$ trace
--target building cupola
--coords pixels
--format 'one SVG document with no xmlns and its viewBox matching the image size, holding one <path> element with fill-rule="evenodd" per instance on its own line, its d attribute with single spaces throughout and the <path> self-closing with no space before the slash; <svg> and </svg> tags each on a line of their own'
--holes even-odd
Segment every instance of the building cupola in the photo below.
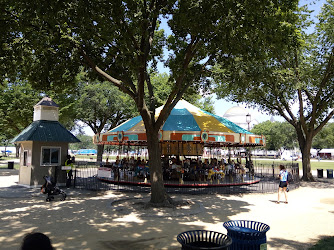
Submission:
<svg viewBox="0 0 334 250">
<path fill-rule="evenodd" d="M 34 106 L 34 112 L 33 121 L 45 120 L 50 121 L 58 121 L 59 119 L 59 106 L 49 97 L 44 97 L 43 99 Z"/>
</svg>

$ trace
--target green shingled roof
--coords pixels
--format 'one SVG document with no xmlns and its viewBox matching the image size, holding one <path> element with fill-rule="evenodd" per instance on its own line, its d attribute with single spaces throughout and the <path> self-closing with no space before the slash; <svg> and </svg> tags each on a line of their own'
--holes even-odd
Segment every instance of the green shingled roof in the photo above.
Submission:
<svg viewBox="0 0 334 250">
<path fill-rule="evenodd" d="M 32 141 L 53 142 L 61 142 L 76 143 L 80 141 L 61 124 L 57 121 L 38 120 L 33 122 L 11 141 L 12 143 L 16 142 L 27 141 Z"/>
</svg>

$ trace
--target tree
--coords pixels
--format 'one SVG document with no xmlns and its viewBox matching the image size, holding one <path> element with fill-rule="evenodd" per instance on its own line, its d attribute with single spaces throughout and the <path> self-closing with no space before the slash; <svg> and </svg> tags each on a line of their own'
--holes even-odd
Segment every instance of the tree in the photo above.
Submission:
<svg viewBox="0 0 334 250">
<path fill-rule="evenodd" d="M 12 83 L 4 82 L 0 88 L 1 93 L 0 98 L 0 141 L 8 143 L 33 121 L 33 115 L 34 107 L 46 93 L 41 90 L 36 89 L 27 81 L 16 78 L 16 81 Z M 51 96 L 60 107 L 59 112 L 59 116 L 60 122 L 70 130 L 74 124 L 73 122 L 74 118 L 74 111 L 71 104 L 73 100 L 67 89 L 63 90 L 67 95 L 56 93 L 53 91 L 48 91 L 47 95 Z M 18 153 L 19 144 L 17 144 L 17 155 Z"/>
<path fill-rule="evenodd" d="M 180 1 L 172 0 L 134 0 L 118 1 L 100 0 L 92 1 L 68 0 L 52 2 L 19 0 L 15 1 L 3 0 L 4 10 L 0 15 L 3 22 L 0 32 L 2 41 L 6 46 L 5 57 L 17 59 L 11 61 L 19 71 L 37 84 L 61 86 L 67 86 L 78 72 L 81 64 L 85 64 L 91 71 L 91 76 L 105 79 L 132 98 L 139 113 L 142 117 L 147 133 L 147 141 L 150 158 L 151 184 L 151 203 L 171 203 L 164 189 L 158 135 L 160 129 L 173 108 L 190 86 L 196 89 L 204 89 L 209 86 L 211 69 L 215 62 L 237 55 L 262 50 L 268 46 L 281 46 L 276 31 L 278 27 L 285 26 L 297 5 L 297 0 L 267 1 L 231 1 L 211 0 L 207 1 L 187 0 Z M 157 61 L 163 61 L 170 71 L 168 82 L 171 87 L 161 112 L 155 119 L 155 110 L 157 106 L 157 97 L 151 81 L 151 69 L 157 70 Z M 160 26 L 162 18 L 167 18 L 171 33 L 167 38 Z M 289 37 L 290 30 L 286 29 L 278 35 Z M 164 61 L 163 54 L 164 48 L 168 50 L 168 59 Z M 4 71 L 6 77 L 11 73 Z"/>
<path fill-rule="evenodd" d="M 29 83 L 25 81 L 17 81 L 13 83 L 4 83 L 0 88 L 2 94 L 0 96 L 0 134 L 9 141 L 13 138 L 32 122 L 33 118 L 33 107 L 40 99 L 40 92 L 33 89 Z"/>
<path fill-rule="evenodd" d="M 95 135 L 117 126 L 133 116 L 135 112 L 135 107 L 133 101 L 116 87 L 107 82 L 102 82 L 96 81 L 88 83 L 86 82 L 82 82 L 79 88 L 79 93 L 78 98 L 75 103 L 75 107 L 77 114 L 77 119 L 81 121 L 91 128 Z M 102 161 L 103 145 L 98 145 L 97 150 L 97 161 Z"/>
<path fill-rule="evenodd" d="M 74 126 L 75 110 L 73 106 L 74 100 L 73 90 L 63 89 L 62 92 L 57 92 L 50 90 L 46 92 L 41 89 L 35 88 L 27 81 L 18 79 L 12 83 L 5 82 L 0 88 L 2 94 L 0 97 L 0 133 L 9 140 L 13 139 L 18 134 L 33 121 L 33 115 L 34 107 L 41 99 L 44 95 L 50 96 L 59 106 L 59 121 L 69 130 Z"/>
<path fill-rule="evenodd" d="M 214 105 L 214 101 L 212 100 L 212 96 L 207 96 L 209 97 L 205 97 L 201 100 L 200 100 L 195 104 L 194 105 L 210 113 L 215 114 Z"/>
<path fill-rule="evenodd" d="M 77 84 L 73 87 L 66 86 L 61 90 L 54 89 L 46 90 L 42 90 L 44 89 L 37 87 L 39 86 L 34 86 L 34 89 L 40 90 L 43 94 L 44 95 L 51 97 L 53 101 L 55 101 L 59 107 L 59 121 L 66 129 L 70 130 L 74 129 L 76 125 L 75 121 L 77 117 L 77 113 L 75 105 L 75 103 L 78 93 L 78 83 L 75 83 Z"/>
<path fill-rule="evenodd" d="M 286 149 L 294 149 L 298 144 L 297 136 L 293 126 L 287 122 L 276 122 L 266 121 L 261 123 L 254 126 L 251 132 L 257 134 L 263 134 L 266 139 L 266 144 L 265 148 L 268 150 L 273 150 L 277 151 L 283 148 Z"/>
<path fill-rule="evenodd" d="M 18 80 L 13 83 L 4 82 L 2 86 L 0 86 L 0 90 L 2 94 L 0 96 L 0 138 L 1 142 L 7 146 L 12 139 L 33 121 L 33 106 L 38 102 L 40 97 L 40 93 L 32 88 L 30 84 L 26 81 L 20 81 Z M 16 145 L 17 149 L 17 156 L 19 151 L 18 152 L 19 145 Z"/>
<path fill-rule="evenodd" d="M 312 144 L 312 147 L 317 149 L 330 148 L 334 148 L 334 123 L 332 122 L 333 123 L 329 123 L 326 125 L 324 127 L 315 137 Z"/>
<path fill-rule="evenodd" d="M 80 134 L 76 135 L 76 137 L 81 141 L 78 143 L 73 143 L 69 145 L 69 147 L 71 150 L 88 149 L 93 149 L 97 147 L 95 146 L 93 142 L 91 136 Z"/>
<path fill-rule="evenodd" d="M 231 59 L 223 65 L 218 65 L 216 69 L 220 76 L 216 78 L 218 84 L 217 90 L 220 97 L 227 97 L 231 100 L 238 102 L 245 102 L 268 113 L 281 116 L 295 128 L 300 149 L 302 153 L 303 180 L 313 180 L 310 164 L 310 151 L 313 139 L 334 115 L 334 85 L 334 56 L 333 52 L 334 44 L 333 26 L 334 22 L 333 1 L 331 0 L 323 7 L 314 33 L 307 35 L 304 29 L 308 26 L 307 13 L 305 7 L 302 8 L 298 19 L 290 22 L 295 25 L 285 25 L 286 29 L 294 29 L 300 33 L 298 41 L 293 37 L 282 37 L 286 42 L 286 46 L 279 49 L 270 46 L 249 58 L 249 56 L 241 56 Z"/>
<path fill-rule="evenodd" d="M 156 97 L 156 105 L 159 106 L 163 105 L 168 98 L 169 94 L 172 90 L 173 86 L 169 83 L 170 75 L 166 73 L 158 73 L 154 72 L 151 76 L 151 81 Z M 196 106 L 210 113 L 214 113 L 214 108 L 211 96 L 205 97 L 206 92 L 202 95 L 198 93 L 199 90 L 194 86 L 190 86 L 187 90 L 183 96 L 183 99 Z M 148 101 L 150 100 L 145 100 Z"/>
</svg>

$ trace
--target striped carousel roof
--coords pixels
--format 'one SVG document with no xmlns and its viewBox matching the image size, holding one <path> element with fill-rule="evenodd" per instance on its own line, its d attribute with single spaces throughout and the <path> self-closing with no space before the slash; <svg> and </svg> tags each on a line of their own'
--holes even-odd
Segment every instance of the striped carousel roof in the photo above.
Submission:
<svg viewBox="0 0 334 250">
<path fill-rule="evenodd" d="M 159 141 L 165 143 L 177 142 L 186 143 L 200 143 L 206 146 L 261 146 L 265 145 L 265 138 L 260 135 L 255 135 L 244 129 L 232 122 L 222 117 L 210 113 L 198 108 L 184 100 L 180 100 L 174 107 L 159 133 Z M 129 120 L 105 133 L 94 135 L 94 143 L 99 144 L 114 144 L 143 145 L 147 144 L 147 139 L 145 127 L 140 115 Z M 158 117 L 163 107 L 156 109 L 156 117 Z"/>
<path fill-rule="evenodd" d="M 250 132 L 244 129 L 232 122 L 222 117 L 212 114 L 201 109 L 195 106 L 184 100 L 180 100 L 175 106 L 164 124 L 162 128 L 163 131 L 209 131 L 229 133 L 238 133 L 251 134 Z M 120 131 L 135 132 L 145 132 L 144 124 L 141 115 L 133 118 L 107 132 L 116 132 Z M 156 110 L 156 117 L 158 117 L 163 107 L 163 105 Z"/>
</svg>

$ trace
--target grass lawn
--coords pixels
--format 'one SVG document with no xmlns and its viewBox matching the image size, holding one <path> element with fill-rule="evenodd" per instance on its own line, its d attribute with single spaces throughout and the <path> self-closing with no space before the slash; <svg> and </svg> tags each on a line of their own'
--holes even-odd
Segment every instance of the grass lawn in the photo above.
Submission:
<svg viewBox="0 0 334 250">
<path fill-rule="evenodd" d="M 75 155 L 75 160 L 78 161 L 88 161 L 86 160 L 92 161 L 96 161 L 97 156 L 95 155 Z M 109 156 L 108 158 L 109 162 L 114 161 L 116 160 L 116 156 Z M 104 162 L 107 158 L 107 156 L 103 155 L 103 160 Z"/>
<path fill-rule="evenodd" d="M 17 158 L 9 157 L 1 157 L 0 160 L 0 170 L 1 168 L 6 169 L 8 168 L 8 163 L 6 162 L 10 161 L 12 161 Z M 19 169 L 20 166 L 19 163 L 14 163 L 14 169 Z"/>
<path fill-rule="evenodd" d="M 319 168 L 320 170 L 320 168 L 325 169 L 334 169 L 334 161 L 329 162 L 319 161 L 321 162 L 315 161 L 316 162 L 311 161 L 311 166 L 312 170 L 315 170 Z M 301 166 L 301 161 L 300 164 Z"/>
<path fill-rule="evenodd" d="M 323 169 L 334 169 L 334 161 L 311 161 L 311 168 L 312 170 Z M 274 163 L 275 165 L 280 164 L 287 164 L 291 163 L 291 161 L 283 161 L 279 159 L 271 160 L 265 160 L 257 159 L 253 159 L 253 162 L 255 162 L 255 165 L 262 164 L 266 165 L 270 165 Z M 299 166 L 301 170 L 302 168 L 302 161 L 300 160 L 292 162 L 294 163 L 299 163 Z"/>
</svg>

